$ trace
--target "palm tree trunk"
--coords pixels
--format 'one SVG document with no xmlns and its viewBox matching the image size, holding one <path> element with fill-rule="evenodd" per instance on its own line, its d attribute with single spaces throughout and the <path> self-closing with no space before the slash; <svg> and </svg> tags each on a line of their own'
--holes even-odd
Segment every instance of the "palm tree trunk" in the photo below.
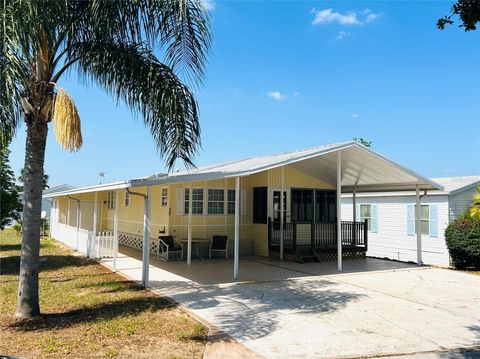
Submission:
<svg viewBox="0 0 480 359">
<path fill-rule="evenodd" d="M 18 297 L 17 306 L 15 316 L 18 318 L 28 318 L 40 315 L 39 298 L 39 260 L 42 194 L 44 169 L 44 162 L 46 141 L 48 130 L 47 124 L 45 120 L 41 118 L 35 118 L 27 120 L 27 134 L 25 160 L 24 169 L 24 202 L 22 224 L 22 228 L 23 234 L 22 239 L 20 269 Z"/>
</svg>

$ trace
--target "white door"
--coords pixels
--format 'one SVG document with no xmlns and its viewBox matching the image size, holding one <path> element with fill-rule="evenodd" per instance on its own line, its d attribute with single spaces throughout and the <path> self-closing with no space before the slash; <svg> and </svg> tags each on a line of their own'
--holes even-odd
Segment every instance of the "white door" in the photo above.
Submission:
<svg viewBox="0 0 480 359">
<path fill-rule="evenodd" d="M 281 207 L 280 208 L 281 200 L 280 196 L 281 190 L 280 188 L 271 188 L 269 191 L 269 215 L 272 219 L 274 223 L 280 223 Z M 290 223 L 290 191 L 285 188 L 283 193 L 284 199 L 284 223 Z"/>
</svg>

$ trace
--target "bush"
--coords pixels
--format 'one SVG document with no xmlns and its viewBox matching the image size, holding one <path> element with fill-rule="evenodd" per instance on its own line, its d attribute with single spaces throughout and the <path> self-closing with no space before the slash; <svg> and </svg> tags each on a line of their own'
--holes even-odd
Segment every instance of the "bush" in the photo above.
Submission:
<svg viewBox="0 0 480 359">
<path fill-rule="evenodd" d="M 22 224 L 18 222 L 13 225 L 13 229 L 14 229 L 17 235 L 20 235 L 22 230 Z"/>
<path fill-rule="evenodd" d="M 450 223 L 445 232 L 446 243 L 454 266 L 459 269 L 480 269 L 480 218 L 467 215 Z"/>
</svg>

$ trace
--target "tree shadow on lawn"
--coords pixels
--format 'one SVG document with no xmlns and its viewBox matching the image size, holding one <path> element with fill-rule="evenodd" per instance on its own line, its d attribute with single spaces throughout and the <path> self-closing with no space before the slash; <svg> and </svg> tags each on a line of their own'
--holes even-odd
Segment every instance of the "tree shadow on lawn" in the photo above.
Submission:
<svg viewBox="0 0 480 359">
<path fill-rule="evenodd" d="M 40 256 L 39 260 L 40 262 L 40 272 L 52 271 L 68 267 L 83 267 L 91 265 L 98 265 L 98 263 L 92 260 L 83 257 L 79 257 L 70 255 L 46 255 L 44 256 Z M 20 260 L 20 255 L 16 256 L 12 256 L 0 258 L 0 275 L 8 275 L 19 274 Z"/>
<path fill-rule="evenodd" d="M 22 320 L 11 323 L 8 327 L 27 332 L 32 331 L 50 330 L 55 329 L 55 330 L 67 328 L 80 324 L 87 324 L 110 320 L 115 318 L 141 314 L 147 311 L 154 312 L 160 310 L 176 307 L 177 304 L 166 298 L 162 297 L 147 297 L 145 298 L 135 298 L 103 303 L 90 307 L 76 309 L 61 313 L 47 313 L 35 318 Z"/>
<path fill-rule="evenodd" d="M 21 244 L 0 244 L 0 251 L 20 251 L 21 249 Z"/>
<path fill-rule="evenodd" d="M 81 284 L 76 287 L 82 289 L 95 288 L 99 289 L 99 293 L 104 293 L 129 292 L 134 292 L 144 290 L 140 286 L 133 282 L 128 280 L 108 280 L 111 278 L 110 273 L 106 273 L 109 275 L 105 280 L 95 283 Z"/>
</svg>

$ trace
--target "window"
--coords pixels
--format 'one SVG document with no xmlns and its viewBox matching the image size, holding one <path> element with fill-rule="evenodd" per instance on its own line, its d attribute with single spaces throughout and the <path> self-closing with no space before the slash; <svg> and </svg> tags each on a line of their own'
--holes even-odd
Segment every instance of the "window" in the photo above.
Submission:
<svg viewBox="0 0 480 359">
<path fill-rule="evenodd" d="M 372 216 L 371 205 L 365 205 L 361 204 L 359 208 L 360 208 L 360 212 L 359 214 L 361 223 L 362 222 L 364 222 L 366 220 L 368 220 L 368 230 L 371 231 Z"/>
<path fill-rule="evenodd" d="M 167 207 L 168 205 L 168 189 L 166 188 L 162 188 L 161 193 L 161 206 L 163 207 Z"/>
<path fill-rule="evenodd" d="M 429 235 L 430 231 L 429 224 L 429 205 L 421 205 L 421 214 L 420 218 L 421 224 L 421 234 L 424 235 Z M 415 221 L 417 217 L 416 210 L 416 204 L 415 206 Z M 415 231 L 416 231 L 416 227 L 415 227 Z M 415 223 L 416 226 L 416 220 Z"/>
<path fill-rule="evenodd" d="M 336 222 L 336 195 L 335 191 L 315 190 L 315 222 Z"/>
<path fill-rule="evenodd" d="M 127 191 L 125 191 L 124 194 L 124 206 L 127 207 L 129 206 L 130 202 L 130 193 Z"/>
<path fill-rule="evenodd" d="M 257 187 L 253 189 L 253 223 L 267 223 L 267 187 Z"/>
<path fill-rule="evenodd" d="M 203 189 L 192 189 L 192 214 L 203 214 Z M 185 214 L 189 214 L 189 199 L 190 191 L 187 187 L 187 189 L 185 189 L 185 195 L 184 197 L 185 201 L 184 212 Z"/>
<path fill-rule="evenodd" d="M 115 192 L 113 191 L 108 191 L 107 194 L 107 210 L 114 210 L 115 208 Z"/>
<path fill-rule="evenodd" d="M 208 189 L 208 214 L 214 214 L 223 215 L 224 213 L 224 190 L 222 189 Z"/>
<path fill-rule="evenodd" d="M 291 208 L 292 219 L 298 222 L 311 222 L 313 219 L 313 189 L 292 189 L 291 196 Z"/>
<path fill-rule="evenodd" d="M 439 233 L 438 228 L 438 205 L 434 204 L 427 205 L 421 205 L 420 214 L 421 230 L 421 234 L 430 236 L 432 238 L 438 238 Z M 415 204 L 408 204 L 407 207 L 407 234 L 413 237 L 416 233 L 416 221 L 417 217 Z"/>
<path fill-rule="evenodd" d="M 228 190 L 227 201 L 227 214 L 235 214 L 235 190 Z"/>
</svg>

